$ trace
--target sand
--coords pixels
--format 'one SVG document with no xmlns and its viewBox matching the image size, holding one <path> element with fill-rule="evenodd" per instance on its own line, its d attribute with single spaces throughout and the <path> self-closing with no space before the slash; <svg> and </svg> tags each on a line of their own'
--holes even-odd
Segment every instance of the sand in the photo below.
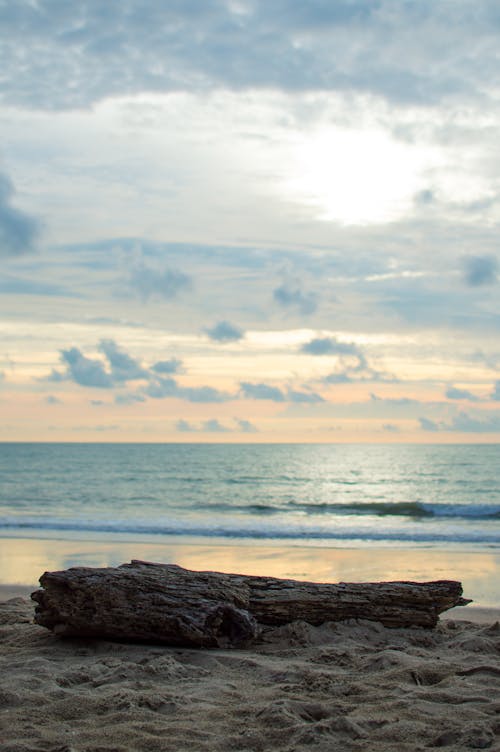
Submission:
<svg viewBox="0 0 500 752">
<path fill-rule="evenodd" d="M 434 630 L 391 629 L 363 620 L 313 627 L 300 622 L 265 632 L 260 642 L 247 650 L 195 650 L 83 640 L 61 640 L 32 623 L 33 605 L 25 596 L 0 602 L 0 749 L 4 752 L 153 752 L 160 751 L 220 752 L 329 750 L 411 751 L 444 748 L 451 751 L 477 749 L 500 750 L 500 615 L 489 609 L 454 609 Z M 3 588 L 0 598 L 16 593 Z"/>
</svg>

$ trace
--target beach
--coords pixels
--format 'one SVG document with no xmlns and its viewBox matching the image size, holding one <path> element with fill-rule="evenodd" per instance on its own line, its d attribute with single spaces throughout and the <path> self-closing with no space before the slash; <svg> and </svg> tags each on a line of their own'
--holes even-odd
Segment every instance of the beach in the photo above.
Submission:
<svg viewBox="0 0 500 752">
<path fill-rule="evenodd" d="M 0 656 L 1 748 L 5 752 L 98 752 L 149 751 L 281 750 L 289 752 L 307 750 L 423 750 L 443 747 L 451 750 L 500 749 L 500 611 L 487 609 L 463 609 L 448 612 L 433 631 L 416 628 L 389 629 L 376 622 L 356 620 L 313 627 L 302 622 L 266 630 L 258 642 L 245 650 L 197 650 L 117 643 L 101 640 L 61 639 L 33 623 L 33 606 L 24 589 L 2 588 L 0 608 L 1 650 Z"/>
<path fill-rule="evenodd" d="M 498 473 L 493 450 L 415 448 L 265 448 L 127 447 L 125 454 L 118 446 L 10 446 L 1 467 L 8 482 L 0 524 L 0 749 L 4 752 L 244 752 L 326 750 L 415 751 L 442 747 L 451 750 L 489 749 L 500 752 L 500 571 Z M 29 597 L 43 572 L 81 566 L 114 567 L 132 559 L 177 564 L 185 568 L 330 583 L 355 582 L 458 580 L 471 604 L 443 613 L 436 629 L 390 629 L 365 619 L 312 626 L 300 621 L 278 628 L 266 628 L 259 639 L 244 649 L 197 649 L 60 638 L 33 623 L 34 605 Z M 193 466 L 188 474 L 178 470 L 187 455 Z"/>
</svg>

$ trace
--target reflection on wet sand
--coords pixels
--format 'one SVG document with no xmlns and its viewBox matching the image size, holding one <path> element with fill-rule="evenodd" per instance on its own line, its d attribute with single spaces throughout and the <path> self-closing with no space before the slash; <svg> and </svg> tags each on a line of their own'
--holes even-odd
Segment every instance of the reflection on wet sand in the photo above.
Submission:
<svg viewBox="0 0 500 752">
<path fill-rule="evenodd" d="M 500 553 L 444 551 L 429 549 L 344 549 L 309 547 L 284 547 L 268 545 L 198 545 L 178 541 L 166 544 L 123 541 L 115 542 L 104 541 L 52 540 L 3 538 L 0 547 L 0 585 L 35 585 L 43 571 L 63 569 L 73 566 L 115 566 L 133 558 L 167 563 L 175 563 L 187 568 L 213 570 L 327 582 L 348 581 L 413 580 L 457 579 L 463 583 L 465 596 L 473 599 L 476 605 L 498 607 L 500 603 L 498 584 L 500 577 Z"/>
</svg>

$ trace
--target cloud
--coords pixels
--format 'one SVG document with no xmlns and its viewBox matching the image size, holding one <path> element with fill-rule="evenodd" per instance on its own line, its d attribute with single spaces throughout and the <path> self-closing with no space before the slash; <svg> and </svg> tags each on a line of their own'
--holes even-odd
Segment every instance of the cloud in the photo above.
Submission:
<svg viewBox="0 0 500 752">
<path fill-rule="evenodd" d="M 449 399 L 456 400 L 460 400 L 465 399 L 471 401 L 479 401 L 478 397 L 468 390 L 458 388 L 452 385 L 450 385 L 445 392 L 445 396 Z"/>
<path fill-rule="evenodd" d="M 254 433 L 258 432 L 258 428 L 256 426 L 246 419 L 234 418 L 234 419 L 237 424 L 239 431 L 246 433 Z"/>
<path fill-rule="evenodd" d="M 181 360 L 174 358 L 170 358 L 172 359 L 162 361 L 158 361 L 151 366 L 152 371 L 158 374 L 166 374 L 181 373 L 183 370 L 183 365 Z"/>
<path fill-rule="evenodd" d="M 47 395 L 45 399 L 46 404 L 52 405 L 61 404 L 62 404 L 62 401 L 57 397 L 53 395 Z"/>
<path fill-rule="evenodd" d="M 198 387 L 178 387 L 178 396 L 190 402 L 199 403 L 221 403 L 235 398 L 231 395 L 209 386 L 200 386 Z"/>
<path fill-rule="evenodd" d="M 419 417 L 418 421 L 419 420 L 421 428 L 426 431 L 433 432 L 440 430 L 439 424 L 432 420 L 425 417 Z"/>
<path fill-rule="evenodd" d="M 155 399 L 174 398 L 182 399 L 194 403 L 221 403 L 233 399 L 233 396 L 209 386 L 190 387 L 186 387 L 179 385 L 176 379 L 169 377 L 161 377 L 153 380 L 144 388 L 143 392 L 148 396 Z"/>
<path fill-rule="evenodd" d="M 240 382 L 240 394 L 243 399 L 268 400 L 280 403 L 287 402 L 298 404 L 317 404 L 325 401 L 323 397 L 315 392 L 298 390 L 289 388 L 285 391 L 277 387 L 263 383 Z"/>
<path fill-rule="evenodd" d="M 467 256 L 463 258 L 464 276 L 464 280 L 468 286 L 474 287 L 493 284 L 497 282 L 498 278 L 498 262 L 495 256 L 487 255 L 489 256 Z"/>
<path fill-rule="evenodd" d="M 469 357 L 472 362 L 478 362 L 482 364 L 486 365 L 486 367 L 492 370 L 497 370 L 500 360 L 500 355 L 497 353 L 486 353 L 479 349 L 476 349 Z"/>
<path fill-rule="evenodd" d="M 314 313 L 317 309 L 318 304 L 316 294 L 311 292 L 307 293 L 303 292 L 299 287 L 292 287 L 288 285 L 283 285 L 273 290 L 273 298 L 279 305 L 285 308 L 297 308 L 302 314 L 307 315 Z"/>
<path fill-rule="evenodd" d="M 128 405 L 132 404 L 141 403 L 145 401 L 145 397 L 143 395 L 135 393 L 128 394 L 117 394 L 114 400 L 116 404 L 123 405 Z"/>
<path fill-rule="evenodd" d="M 222 424 L 216 419 L 209 419 L 203 423 L 202 430 L 203 432 L 220 433 L 226 433 L 232 430 L 226 426 Z"/>
<path fill-rule="evenodd" d="M 178 420 L 175 427 L 178 432 L 217 433 L 226 433 L 231 432 L 232 429 L 220 423 L 219 420 L 214 418 L 203 422 L 202 424 L 197 426 L 183 419 Z"/>
<path fill-rule="evenodd" d="M 3 173 L 0 173 L 0 256 L 17 256 L 33 250 L 40 231 L 39 221 L 11 205 L 11 200 L 15 193 L 13 184 L 9 177 Z"/>
<path fill-rule="evenodd" d="M 115 341 L 110 339 L 105 339 L 100 342 L 98 348 L 105 356 L 111 368 L 111 377 L 114 382 L 126 382 L 132 380 L 144 378 L 148 377 L 148 372 L 134 359 L 123 350 L 119 348 Z"/>
<path fill-rule="evenodd" d="M 474 6 L 469 2 L 454 2 L 452 19 L 448 4 L 359 0 L 315 1 L 277 0 L 270 2 L 175 2 L 148 4 L 147 13 L 141 0 L 103 5 L 100 0 L 89 0 L 76 6 L 19 0 L 0 6 L 3 35 L 3 98 L 7 103 L 32 108 L 84 108 L 101 99 L 142 92 L 171 92 L 189 88 L 204 91 L 211 88 L 331 91 L 337 90 L 366 92 L 392 100 L 418 104 L 431 103 L 453 96 L 486 97 L 489 89 L 478 86 L 478 71 L 486 71 L 493 81 L 499 68 L 494 45 L 497 23 L 495 3 L 486 2 Z"/>
<path fill-rule="evenodd" d="M 162 271 L 151 268 L 142 264 L 131 271 L 129 282 L 130 286 L 136 292 L 143 302 L 147 302 L 151 297 L 157 297 L 166 300 L 174 299 L 180 292 L 190 289 L 192 285 L 192 281 L 191 277 L 179 270 L 173 269 L 166 269 Z"/>
<path fill-rule="evenodd" d="M 175 428 L 177 432 L 193 432 L 197 431 L 197 428 L 184 419 L 181 419 L 176 422 Z"/>
<path fill-rule="evenodd" d="M 10 295 L 28 295 L 58 297 L 67 297 L 76 298 L 80 297 L 77 293 L 62 286 L 49 282 L 38 280 L 28 279 L 11 275 L 3 274 L 0 283 L 0 293 Z"/>
<path fill-rule="evenodd" d="M 449 422 L 437 422 L 422 418 L 419 419 L 422 428 L 427 431 L 440 431 L 453 432 L 476 433 L 496 433 L 500 432 L 500 414 L 480 415 L 472 416 L 464 412 L 461 412 Z"/>
<path fill-rule="evenodd" d="M 264 383 L 259 383 L 253 384 L 249 382 L 241 382 L 240 384 L 241 394 L 244 399 L 267 400 L 278 402 L 285 402 L 285 394 L 277 387 L 271 386 Z"/>
<path fill-rule="evenodd" d="M 144 389 L 144 394 L 155 399 L 161 399 L 171 397 L 179 397 L 179 387 L 177 382 L 174 378 L 168 377 L 162 377 L 151 381 Z"/>
<path fill-rule="evenodd" d="M 423 404 L 418 400 L 414 400 L 416 399 L 406 397 L 388 398 L 383 398 L 371 392 L 370 396 L 370 400 L 373 402 L 383 403 L 385 405 L 400 407 L 404 407 L 420 405 Z"/>
<path fill-rule="evenodd" d="M 218 419 L 213 418 L 206 421 L 199 425 L 193 424 L 183 419 L 178 420 L 175 427 L 178 432 L 217 433 L 228 433 L 232 432 L 243 433 L 254 433 L 259 431 L 250 421 L 244 419 L 234 418 L 235 426 L 228 426 L 220 423 Z"/>
<path fill-rule="evenodd" d="M 289 389 L 286 395 L 287 400 L 293 403 L 298 404 L 317 404 L 325 401 L 322 396 L 314 392 L 307 392 Z"/>
<path fill-rule="evenodd" d="M 244 332 L 240 329 L 227 321 L 220 321 L 212 327 L 205 329 L 205 331 L 209 338 L 214 341 L 224 343 L 232 342 L 241 340 L 244 336 Z"/>
<path fill-rule="evenodd" d="M 300 352 L 316 356 L 337 356 L 337 361 L 335 370 L 321 379 L 322 383 L 333 384 L 350 383 L 356 381 L 392 382 L 396 380 L 392 375 L 375 369 L 370 366 L 365 355 L 356 344 L 340 342 L 331 336 L 322 338 L 314 338 L 300 347 Z"/>
<path fill-rule="evenodd" d="M 155 399 L 176 398 L 195 403 L 219 403 L 234 399 L 234 396 L 210 386 L 183 386 L 169 374 L 180 370 L 181 362 L 176 359 L 168 361 L 158 361 L 148 368 L 120 348 L 114 340 L 106 339 L 99 342 L 98 349 L 104 356 L 106 362 L 87 357 L 76 347 L 61 351 L 61 360 L 65 367 L 65 371 L 54 369 L 44 380 L 56 383 L 69 380 L 86 387 L 103 388 L 122 387 L 130 382 L 137 381 L 142 382 L 135 392 L 121 393 L 115 396 L 115 403 L 124 405 L 145 401 L 146 397 Z"/>
<path fill-rule="evenodd" d="M 327 355 L 354 355 L 359 358 L 363 357 L 359 349 L 355 344 L 340 342 L 331 337 L 325 337 L 323 338 L 315 338 L 306 343 L 301 346 L 300 351 L 304 353 L 318 356 Z"/>
<path fill-rule="evenodd" d="M 60 354 L 62 363 L 66 366 L 67 371 L 63 372 L 53 369 L 47 378 L 48 381 L 57 382 L 71 380 L 82 386 L 98 388 L 109 388 L 126 383 L 133 380 L 149 378 L 149 372 L 134 359 L 118 346 L 113 339 L 101 340 L 97 349 L 105 356 L 109 369 L 102 360 L 93 359 L 84 355 L 79 348 L 75 347 L 65 350 L 61 350 Z"/>
<path fill-rule="evenodd" d="M 110 373 L 106 372 L 102 361 L 93 359 L 86 357 L 76 346 L 69 349 L 61 351 L 61 359 L 67 370 L 65 375 L 55 371 L 49 376 L 49 380 L 54 381 L 69 379 L 74 381 L 81 386 L 99 388 L 111 388 L 114 384 L 113 380 Z"/>
<path fill-rule="evenodd" d="M 497 380 L 494 385 L 494 387 L 493 391 L 490 396 L 490 400 L 491 399 L 495 401 L 500 401 L 500 380 Z"/>
<path fill-rule="evenodd" d="M 334 372 L 324 377 L 323 382 L 329 384 L 340 384 L 351 383 L 354 379 L 345 372 Z"/>
</svg>

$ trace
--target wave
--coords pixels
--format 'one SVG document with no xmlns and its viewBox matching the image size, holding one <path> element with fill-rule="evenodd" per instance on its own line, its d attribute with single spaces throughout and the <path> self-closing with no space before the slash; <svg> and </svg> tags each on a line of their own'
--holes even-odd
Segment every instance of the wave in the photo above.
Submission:
<svg viewBox="0 0 500 752">
<path fill-rule="evenodd" d="M 189 522 L 184 520 L 154 525 L 148 522 L 134 521 L 83 520 L 79 519 L 66 520 L 45 518 L 2 518 L 0 522 L 0 531 L 12 530 L 21 531 L 25 530 L 50 531 L 58 533 L 94 533 L 163 536 L 190 536 L 206 538 L 221 538 L 267 540 L 271 539 L 304 542 L 309 540 L 374 542 L 378 541 L 420 543 L 445 542 L 454 543 L 478 543 L 500 546 L 500 531 L 495 532 L 485 529 L 461 529 L 415 527 L 411 529 L 394 529 L 388 530 L 351 526 L 344 528 L 334 528 L 308 527 L 303 529 L 298 526 L 269 526 L 226 524 Z"/>
<path fill-rule="evenodd" d="M 378 516 L 391 516 L 415 518 L 437 518 L 441 517 L 463 519 L 500 519 L 500 506 L 495 504 L 438 504 L 419 502 L 393 502 L 313 503 L 289 501 L 283 505 L 259 504 L 240 505 L 225 503 L 203 504 L 196 505 L 196 510 L 266 515 L 286 514 L 291 511 L 301 512 L 311 515 L 363 516 L 367 515 Z"/>
</svg>

